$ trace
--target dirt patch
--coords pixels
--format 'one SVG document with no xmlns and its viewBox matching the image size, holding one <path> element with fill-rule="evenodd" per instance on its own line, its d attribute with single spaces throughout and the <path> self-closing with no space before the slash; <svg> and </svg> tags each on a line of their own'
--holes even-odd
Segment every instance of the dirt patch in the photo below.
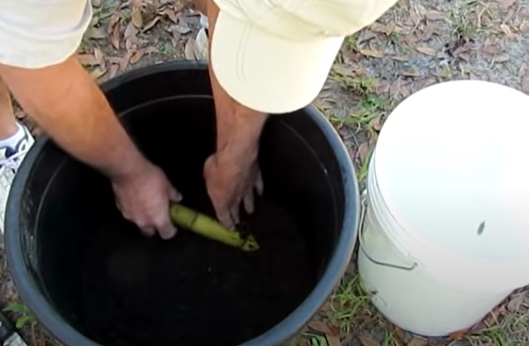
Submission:
<svg viewBox="0 0 529 346">
<path fill-rule="evenodd" d="M 143 238 L 127 223 L 118 218 L 96 232 L 88 247 L 86 261 L 82 269 L 84 280 L 81 297 L 84 304 L 82 315 L 85 330 L 95 339 L 107 346 L 172 345 L 201 346 L 207 345 L 232 346 L 248 340 L 266 331 L 296 308 L 311 290 L 314 278 L 309 265 L 309 254 L 304 240 L 298 231 L 296 223 L 285 210 L 263 199 L 259 201 L 256 213 L 246 218 L 246 230 L 256 235 L 262 249 L 257 252 L 246 253 L 200 237 L 187 231 L 181 231 L 179 235 L 170 241 Z"/>
</svg>

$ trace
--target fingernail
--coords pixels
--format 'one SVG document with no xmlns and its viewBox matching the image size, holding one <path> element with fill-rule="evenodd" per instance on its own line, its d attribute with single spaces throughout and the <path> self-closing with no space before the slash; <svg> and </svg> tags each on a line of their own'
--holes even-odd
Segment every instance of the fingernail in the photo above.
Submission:
<svg viewBox="0 0 529 346">
<path fill-rule="evenodd" d="M 177 202 L 177 203 L 181 201 L 182 199 L 182 195 L 177 191 L 173 189 L 170 192 L 170 197 L 173 202 Z"/>
<path fill-rule="evenodd" d="M 161 238 L 165 240 L 168 240 L 172 238 L 176 235 L 177 231 L 177 229 L 175 228 L 167 232 L 161 233 L 160 234 Z"/>
</svg>

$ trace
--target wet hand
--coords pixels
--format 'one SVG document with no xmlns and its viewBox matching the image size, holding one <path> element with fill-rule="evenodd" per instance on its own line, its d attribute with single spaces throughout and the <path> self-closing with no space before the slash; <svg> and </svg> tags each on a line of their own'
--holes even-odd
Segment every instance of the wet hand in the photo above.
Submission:
<svg viewBox="0 0 529 346">
<path fill-rule="evenodd" d="M 169 209 L 170 201 L 175 202 L 180 202 L 182 198 L 181 194 L 173 187 L 166 176 L 160 168 L 146 161 L 142 168 L 129 176 L 112 180 L 112 185 L 116 198 L 116 203 L 124 218 L 134 223 L 139 227 L 143 234 L 149 237 L 158 233 L 162 239 L 168 239 L 173 237 L 176 233 L 176 228 L 171 221 L 169 213 Z"/>
<path fill-rule="evenodd" d="M 246 212 L 250 214 L 254 211 L 254 206 L 255 194 L 260 195 L 263 193 L 263 183 L 261 174 L 257 159 L 258 147 L 256 143 L 247 146 L 241 145 L 242 150 L 231 150 L 218 152 L 210 156 L 206 161 L 204 167 L 204 175 L 206 182 L 208 192 L 216 212 L 217 217 L 222 224 L 229 229 L 233 229 L 239 222 L 239 213 L 242 203 Z"/>
</svg>

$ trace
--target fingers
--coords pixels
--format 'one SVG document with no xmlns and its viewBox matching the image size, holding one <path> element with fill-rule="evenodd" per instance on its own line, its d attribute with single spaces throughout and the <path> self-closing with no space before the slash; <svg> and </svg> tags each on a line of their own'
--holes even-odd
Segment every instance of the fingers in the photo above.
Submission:
<svg viewBox="0 0 529 346">
<path fill-rule="evenodd" d="M 165 223 L 158 227 L 158 232 L 161 238 L 165 240 L 171 239 L 172 238 L 176 235 L 177 231 L 176 227 L 168 220 L 169 221 Z"/>
<path fill-rule="evenodd" d="M 168 217 L 163 218 L 158 217 L 159 221 L 151 224 L 146 223 L 136 222 L 140 229 L 142 234 L 147 237 L 151 237 L 158 233 L 162 239 L 167 240 L 172 238 L 177 234 L 177 229 L 172 223 Z"/>
<path fill-rule="evenodd" d="M 254 212 L 255 208 L 255 201 L 253 191 L 254 190 L 250 188 L 245 194 L 243 201 L 245 210 L 248 214 L 252 214 Z M 254 187 L 256 191 L 259 196 L 262 196 L 264 188 L 264 186 L 262 178 L 261 172 L 258 168 L 255 179 Z"/>
<path fill-rule="evenodd" d="M 245 210 L 248 214 L 252 214 L 254 210 L 254 198 L 253 191 L 250 189 L 251 190 L 247 191 L 243 199 L 243 202 Z"/>
<path fill-rule="evenodd" d="M 171 201 L 177 203 L 181 201 L 182 200 L 182 196 L 176 189 L 172 188 L 170 188 L 169 195 Z"/>
<path fill-rule="evenodd" d="M 140 227 L 141 232 L 147 237 L 153 237 L 156 232 L 154 227 L 146 226 L 142 226 L 144 227 Z"/>
<path fill-rule="evenodd" d="M 254 186 L 259 196 L 262 196 L 264 188 L 264 186 L 261 172 L 258 168 L 256 175 L 256 178 Z"/>
<path fill-rule="evenodd" d="M 240 222 L 239 213 L 240 201 L 236 203 L 230 208 L 230 213 L 233 224 L 233 228 Z"/>
<path fill-rule="evenodd" d="M 177 229 L 171 220 L 169 212 L 163 213 L 163 208 L 158 208 L 139 219 L 132 217 L 128 213 L 123 211 L 120 202 L 115 202 L 122 215 L 125 219 L 134 223 L 137 225 L 143 235 L 147 237 L 151 237 L 158 233 L 162 239 L 167 240 L 172 238 L 177 234 Z M 181 195 L 177 192 L 175 190 L 170 199 L 178 203 L 181 199 Z"/>
</svg>

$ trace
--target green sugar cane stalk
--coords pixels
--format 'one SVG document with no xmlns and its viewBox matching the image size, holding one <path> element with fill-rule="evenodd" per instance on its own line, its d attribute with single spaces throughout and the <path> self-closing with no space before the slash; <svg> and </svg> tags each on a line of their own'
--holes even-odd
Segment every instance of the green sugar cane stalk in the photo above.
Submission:
<svg viewBox="0 0 529 346">
<path fill-rule="evenodd" d="M 259 250 L 259 245 L 253 235 L 242 236 L 241 233 L 235 230 L 230 230 L 226 228 L 216 220 L 180 204 L 173 204 L 170 208 L 170 215 L 173 223 L 179 226 L 205 237 L 242 250 L 246 252 L 251 252 Z"/>
</svg>

